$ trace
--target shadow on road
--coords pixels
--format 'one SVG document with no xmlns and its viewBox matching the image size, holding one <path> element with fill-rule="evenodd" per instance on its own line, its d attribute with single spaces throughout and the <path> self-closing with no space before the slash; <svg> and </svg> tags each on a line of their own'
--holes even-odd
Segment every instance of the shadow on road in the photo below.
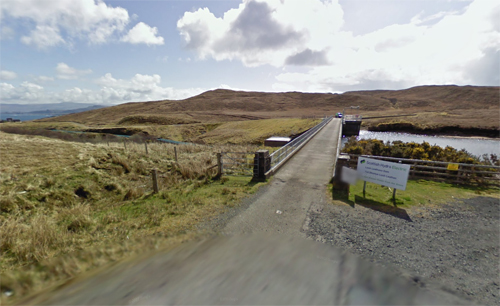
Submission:
<svg viewBox="0 0 500 306">
<path fill-rule="evenodd" d="M 333 189 L 332 192 L 332 196 L 333 200 L 337 200 L 347 204 L 354 209 L 356 204 L 361 206 L 393 216 L 410 222 L 413 222 L 410 217 L 404 209 L 398 208 L 395 204 L 393 206 L 380 202 L 364 198 L 360 196 L 355 195 L 354 201 L 351 200 L 347 191 L 341 191 Z"/>
<path fill-rule="evenodd" d="M 367 199 L 356 195 L 355 198 L 355 203 L 361 206 L 377 211 L 388 214 L 401 219 L 411 222 L 413 222 L 410 217 L 404 209 L 389 205 L 376 201 Z"/>
</svg>

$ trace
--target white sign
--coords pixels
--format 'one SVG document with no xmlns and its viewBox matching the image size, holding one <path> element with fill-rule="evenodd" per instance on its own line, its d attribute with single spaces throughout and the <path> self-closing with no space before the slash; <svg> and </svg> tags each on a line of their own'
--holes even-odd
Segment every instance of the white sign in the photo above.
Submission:
<svg viewBox="0 0 500 306">
<path fill-rule="evenodd" d="M 410 165 L 401 164 L 373 159 L 363 157 L 359 157 L 357 166 L 358 178 L 362 180 L 390 187 L 401 190 L 405 190 L 410 170 Z"/>
<path fill-rule="evenodd" d="M 344 166 L 342 167 L 341 176 L 341 181 L 351 185 L 355 185 L 357 180 L 357 171 L 353 169 Z"/>
</svg>

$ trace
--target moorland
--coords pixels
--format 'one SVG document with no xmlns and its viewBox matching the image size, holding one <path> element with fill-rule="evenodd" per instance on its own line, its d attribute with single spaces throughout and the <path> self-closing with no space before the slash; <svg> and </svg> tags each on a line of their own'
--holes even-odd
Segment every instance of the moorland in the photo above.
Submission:
<svg viewBox="0 0 500 306">
<path fill-rule="evenodd" d="M 283 134 L 300 132 L 286 129 L 275 131 L 265 119 L 318 118 L 346 110 L 346 114 L 361 114 L 363 118 L 362 128 L 377 131 L 399 131 L 430 134 L 499 137 L 500 127 L 500 87 L 458 86 L 448 86 L 422 86 L 401 90 L 380 90 L 347 92 L 342 94 L 289 92 L 281 93 L 246 92 L 217 89 L 183 100 L 174 101 L 170 100 L 130 103 L 79 113 L 33 121 L 24 126 L 32 128 L 52 128 L 79 131 L 102 132 L 131 135 L 139 133 L 176 140 L 200 143 L 218 143 L 222 141 L 230 143 L 261 143 L 264 137 L 274 133 Z M 258 137 L 247 135 L 250 131 L 262 131 L 263 128 L 269 130 Z M 350 109 L 351 106 L 359 106 L 359 109 Z"/>
<path fill-rule="evenodd" d="M 391 91 L 385 90 L 349 92 L 341 94 L 240 92 L 219 89 L 180 101 L 159 101 L 130 103 L 74 114 L 26 122 L 0 124 L 0 143 L 0 264 L 2 301 L 10 303 L 30 293 L 59 283 L 87 271 L 151 249 L 160 248 L 194 238 L 197 224 L 230 208 L 257 189 L 261 183 L 251 183 L 248 178 L 229 177 L 215 180 L 215 152 L 228 151 L 252 152 L 262 147 L 263 140 L 270 136 L 294 136 L 316 125 L 321 117 L 332 115 L 352 106 L 360 106 L 359 110 L 346 109 L 346 113 L 364 115 L 363 128 L 374 130 L 393 130 L 498 137 L 500 129 L 500 95 L 498 87 L 452 86 L 421 86 L 403 90 Z M 171 144 L 149 143 L 147 153 L 143 143 L 109 141 L 105 134 L 140 136 L 146 139 L 158 137 L 192 143 L 196 145 L 178 145 L 176 149 Z M 151 169 L 159 170 L 161 192 L 152 193 Z M 81 138 L 77 135 L 57 137 L 52 129 L 88 133 L 89 137 Z"/>
</svg>

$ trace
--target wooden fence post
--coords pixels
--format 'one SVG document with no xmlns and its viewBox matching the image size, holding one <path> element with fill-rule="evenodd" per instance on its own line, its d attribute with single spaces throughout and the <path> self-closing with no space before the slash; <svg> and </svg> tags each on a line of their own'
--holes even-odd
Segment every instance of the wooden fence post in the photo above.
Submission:
<svg viewBox="0 0 500 306">
<path fill-rule="evenodd" d="M 126 142 L 126 140 L 124 140 L 123 144 L 124 142 L 124 146 L 125 150 L 127 149 Z"/>
<path fill-rule="evenodd" d="M 157 176 L 157 171 L 158 170 L 154 169 L 151 171 L 152 175 L 153 191 L 154 193 L 158 193 L 159 192 Z"/>
<path fill-rule="evenodd" d="M 217 177 L 221 177 L 222 175 L 222 155 L 219 151 L 219 153 L 217 153 L 217 167 L 218 165 L 217 170 L 218 168 L 217 173 Z"/>
<path fill-rule="evenodd" d="M 147 155 L 148 153 L 148 149 L 147 142 L 145 142 L 145 149 Z"/>
<path fill-rule="evenodd" d="M 177 149 L 177 147 L 174 147 L 175 159 L 176 162 L 178 162 Z"/>
</svg>

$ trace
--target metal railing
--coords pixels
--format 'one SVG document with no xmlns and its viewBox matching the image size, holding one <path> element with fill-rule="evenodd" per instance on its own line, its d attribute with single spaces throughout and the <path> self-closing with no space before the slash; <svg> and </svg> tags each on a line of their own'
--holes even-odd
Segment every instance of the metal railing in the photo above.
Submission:
<svg viewBox="0 0 500 306">
<path fill-rule="evenodd" d="M 272 170 L 279 166 L 282 162 L 286 160 L 288 156 L 293 155 L 299 148 L 320 130 L 328 123 L 330 122 L 333 117 L 325 117 L 322 122 L 288 143 L 274 152 L 270 155 L 271 159 L 271 170 Z"/>
</svg>

